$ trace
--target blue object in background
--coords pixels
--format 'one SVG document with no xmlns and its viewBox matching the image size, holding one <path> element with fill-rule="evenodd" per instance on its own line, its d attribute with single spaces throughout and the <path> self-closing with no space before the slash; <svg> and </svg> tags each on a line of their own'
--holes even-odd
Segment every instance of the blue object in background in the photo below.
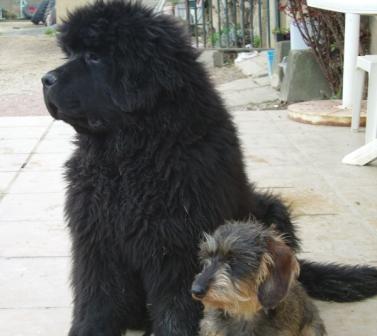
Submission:
<svg viewBox="0 0 377 336">
<path fill-rule="evenodd" d="M 272 75 L 272 68 L 274 63 L 275 57 L 276 54 L 275 49 L 272 49 L 267 51 L 267 57 L 268 73 L 271 78 Z"/>
</svg>

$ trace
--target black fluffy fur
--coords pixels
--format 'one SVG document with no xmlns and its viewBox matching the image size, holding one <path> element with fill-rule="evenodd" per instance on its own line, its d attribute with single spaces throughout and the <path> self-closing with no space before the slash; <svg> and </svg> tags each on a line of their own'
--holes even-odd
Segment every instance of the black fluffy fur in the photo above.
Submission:
<svg viewBox="0 0 377 336">
<path fill-rule="evenodd" d="M 376 268 L 365 266 L 356 266 L 340 265 L 332 263 L 326 264 L 322 264 L 300 260 L 300 265 L 301 271 L 299 280 L 306 289 L 309 295 L 320 300 L 343 302 L 351 302 L 364 299 L 372 295 L 376 295 L 377 277 L 377 272 Z"/>
<path fill-rule="evenodd" d="M 72 125 L 77 131 L 77 148 L 67 165 L 66 175 L 68 186 L 65 210 L 71 234 L 73 255 L 72 282 L 74 293 L 74 311 L 70 336 L 118 336 L 126 329 L 143 328 L 157 336 L 196 336 L 202 307 L 191 299 L 190 289 L 194 276 L 199 270 L 197 256 L 198 244 L 203 232 L 212 232 L 226 220 L 244 220 L 253 216 L 268 226 L 274 224 L 284 236 L 289 245 L 297 251 L 299 244 L 287 209 L 277 196 L 257 192 L 246 176 L 239 142 L 234 124 L 200 63 L 184 29 L 170 17 L 155 14 L 140 5 L 114 1 L 107 2 L 97 1 L 92 5 L 76 10 L 60 28 L 59 42 L 68 59 L 65 64 L 49 73 L 43 80 L 45 101 L 51 115 Z M 344 285 L 349 289 L 346 301 L 361 299 L 377 293 L 374 269 L 316 265 L 303 263 L 301 279 L 312 296 L 344 302 Z M 332 281 L 326 281 L 332 274 Z"/>
</svg>

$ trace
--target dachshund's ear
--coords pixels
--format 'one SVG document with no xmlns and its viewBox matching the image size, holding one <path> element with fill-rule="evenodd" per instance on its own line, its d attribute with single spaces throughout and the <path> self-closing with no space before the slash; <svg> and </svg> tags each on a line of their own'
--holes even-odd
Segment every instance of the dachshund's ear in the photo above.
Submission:
<svg viewBox="0 0 377 336">
<path fill-rule="evenodd" d="M 262 262 L 270 261 L 264 268 L 268 270 L 265 277 L 258 287 L 258 298 L 264 309 L 274 309 L 286 296 L 294 279 L 299 275 L 299 265 L 293 251 L 281 240 L 272 238 L 268 243 L 267 250 L 267 257 L 262 258 Z"/>
</svg>

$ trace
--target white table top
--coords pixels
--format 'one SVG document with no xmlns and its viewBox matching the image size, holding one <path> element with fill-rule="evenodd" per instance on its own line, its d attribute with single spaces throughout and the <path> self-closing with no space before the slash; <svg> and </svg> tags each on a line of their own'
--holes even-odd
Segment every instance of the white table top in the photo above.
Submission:
<svg viewBox="0 0 377 336">
<path fill-rule="evenodd" d="M 308 6 L 328 10 L 339 12 L 348 13 L 371 15 L 377 15 L 377 0 L 307 0 Z"/>
</svg>

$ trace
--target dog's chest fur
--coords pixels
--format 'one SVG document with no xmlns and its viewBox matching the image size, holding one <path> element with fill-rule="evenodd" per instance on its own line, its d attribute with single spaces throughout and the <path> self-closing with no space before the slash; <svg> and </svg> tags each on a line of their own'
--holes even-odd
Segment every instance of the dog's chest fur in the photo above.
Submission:
<svg viewBox="0 0 377 336">
<path fill-rule="evenodd" d="M 192 248 L 192 241 L 198 241 L 203 231 L 210 231 L 228 217 L 237 216 L 232 195 L 233 190 L 228 190 L 229 184 L 223 183 L 224 179 L 223 173 L 228 174 L 227 167 L 217 168 L 215 162 L 217 158 L 211 147 L 201 146 L 199 150 L 207 152 L 202 154 L 195 148 L 182 148 L 181 144 L 170 139 L 160 139 L 160 141 L 150 142 L 143 147 L 143 140 L 130 144 L 130 141 L 117 142 L 118 148 L 111 152 L 91 144 L 79 142 L 78 148 L 67 164 L 66 176 L 68 183 L 66 206 L 66 214 L 68 223 L 75 240 L 82 235 L 86 239 L 102 245 L 106 244 L 113 248 L 124 247 L 127 242 L 134 245 L 133 249 L 145 249 L 145 242 L 149 241 L 151 245 L 164 250 L 157 253 L 168 253 L 173 250 Z M 143 240 L 143 246 L 135 246 Z M 234 166 L 234 161 L 229 163 Z"/>
<path fill-rule="evenodd" d="M 174 171 L 167 162 L 163 173 L 159 172 L 153 158 L 125 157 L 119 165 L 107 162 L 100 156 L 95 159 L 81 150 L 72 157 L 68 163 L 67 177 L 69 184 L 67 196 L 66 210 L 70 225 L 74 226 L 78 231 L 86 226 L 92 226 L 97 230 L 104 228 L 108 234 L 109 229 L 114 231 L 119 239 L 125 239 L 129 236 L 139 233 L 148 226 L 153 226 L 153 221 L 174 216 L 188 216 L 184 206 L 184 195 L 180 192 L 183 188 L 182 183 Z"/>
</svg>

